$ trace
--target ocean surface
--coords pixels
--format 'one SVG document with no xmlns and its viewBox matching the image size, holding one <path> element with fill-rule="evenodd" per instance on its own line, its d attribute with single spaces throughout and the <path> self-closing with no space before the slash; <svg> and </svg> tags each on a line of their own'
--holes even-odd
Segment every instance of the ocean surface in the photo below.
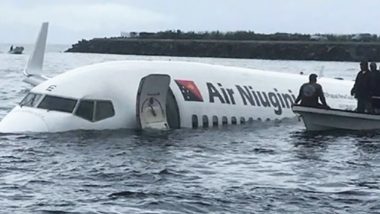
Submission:
<svg viewBox="0 0 380 214">
<path fill-rule="evenodd" d="M 104 131 L 78 131 L 49 134 L 0 134 L 0 213 L 188 213 L 380 213 L 380 132 L 336 132 L 306 133 L 302 123 L 295 118 L 279 122 L 260 122 L 250 125 L 214 129 L 185 129 L 149 135 L 130 130 Z M 254 68 L 292 73 L 319 73 L 322 69 L 325 76 L 354 79 L 358 68 L 358 63 L 303 61 L 281 61 L 234 59 L 158 57 L 63 53 L 68 46 L 57 45 L 48 47 L 44 67 L 44 75 L 53 76 L 75 67 L 111 60 L 153 59 L 191 61 Z M 22 81 L 22 72 L 30 52 L 30 46 L 26 46 L 25 55 L 7 55 L 10 44 L 0 45 L 0 120 L 32 88 Z"/>
</svg>

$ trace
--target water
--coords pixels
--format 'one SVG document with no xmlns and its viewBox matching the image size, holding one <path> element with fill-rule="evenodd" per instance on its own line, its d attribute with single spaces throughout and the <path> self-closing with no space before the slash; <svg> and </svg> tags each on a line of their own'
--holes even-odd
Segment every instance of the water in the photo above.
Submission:
<svg viewBox="0 0 380 214">
<path fill-rule="evenodd" d="M 332 132 L 308 134 L 295 118 L 277 123 L 268 122 L 238 127 L 230 127 L 217 129 L 177 130 L 168 133 L 144 134 L 128 130 L 106 131 L 80 131 L 52 134 L 0 135 L 0 213 L 379 213 L 380 181 L 380 132 Z M 358 65 L 354 63 L 221 59 L 130 56 L 61 53 L 63 46 L 49 47 L 45 63 L 45 75 L 53 76 L 73 67 L 111 60 L 140 59 L 184 60 L 298 73 L 318 72 L 324 66 L 324 76 L 353 79 Z M 0 119 L 25 95 L 30 87 L 22 81 L 22 70 L 27 60 L 28 48 L 25 55 L 9 55 L 5 53 L 9 47 L 3 44 L 0 55 Z"/>
</svg>

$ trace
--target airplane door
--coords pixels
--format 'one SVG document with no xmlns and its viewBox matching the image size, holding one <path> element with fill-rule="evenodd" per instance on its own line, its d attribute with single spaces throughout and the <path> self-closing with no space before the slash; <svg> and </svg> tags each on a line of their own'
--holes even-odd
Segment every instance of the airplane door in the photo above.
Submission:
<svg viewBox="0 0 380 214">
<path fill-rule="evenodd" d="M 170 76 L 162 74 L 152 74 L 145 77 L 141 79 L 138 91 L 137 98 L 136 114 L 137 120 L 138 128 L 143 129 L 149 129 L 168 130 L 169 128 L 166 110 L 166 104 L 170 81 Z"/>
</svg>

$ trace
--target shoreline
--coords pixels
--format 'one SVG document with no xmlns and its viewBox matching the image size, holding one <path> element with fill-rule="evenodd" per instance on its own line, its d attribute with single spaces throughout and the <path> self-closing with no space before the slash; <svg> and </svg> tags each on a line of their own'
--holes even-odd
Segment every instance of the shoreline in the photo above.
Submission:
<svg viewBox="0 0 380 214">
<path fill-rule="evenodd" d="M 89 40 L 81 40 L 65 51 L 66 52 L 94 53 L 111 54 L 136 55 L 159 56 L 198 57 L 230 58 L 249 59 L 288 60 L 305 60 L 328 61 L 342 61 L 355 62 L 363 60 L 374 61 L 380 61 L 380 42 L 358 42 L 336 41 L 279 41 L 257 40 L 213 40 L 191 39 L 142 39 L 120 38 L 100 38 Z"/>
</svg>

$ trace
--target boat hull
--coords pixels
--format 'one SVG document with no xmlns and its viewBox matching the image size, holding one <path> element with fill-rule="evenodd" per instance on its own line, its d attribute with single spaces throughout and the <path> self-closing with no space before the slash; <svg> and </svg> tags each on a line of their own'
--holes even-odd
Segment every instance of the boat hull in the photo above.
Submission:
<svg viewBox="0 0 380 214">
<path fill-rule="evenodd" d="M 22 54 L 22 53 L 24 49 L 23 47 L 15 47 L 15 48 L 9 51 L 8 53 L 13 54 Z"/>
<path fill-rule="evenodd" d="M 333 109 L 325 109 L 309 107 L 299 106 L 293 106 L 292 110 L 295 113 L 301 115 L 303 121 L 307 130 L 310 131 L 317 131 L 338 129 L 349 130 L 375 130 L 380 129 L 380 115 L 378 115 L 348 111 Z"/>
</svg>

